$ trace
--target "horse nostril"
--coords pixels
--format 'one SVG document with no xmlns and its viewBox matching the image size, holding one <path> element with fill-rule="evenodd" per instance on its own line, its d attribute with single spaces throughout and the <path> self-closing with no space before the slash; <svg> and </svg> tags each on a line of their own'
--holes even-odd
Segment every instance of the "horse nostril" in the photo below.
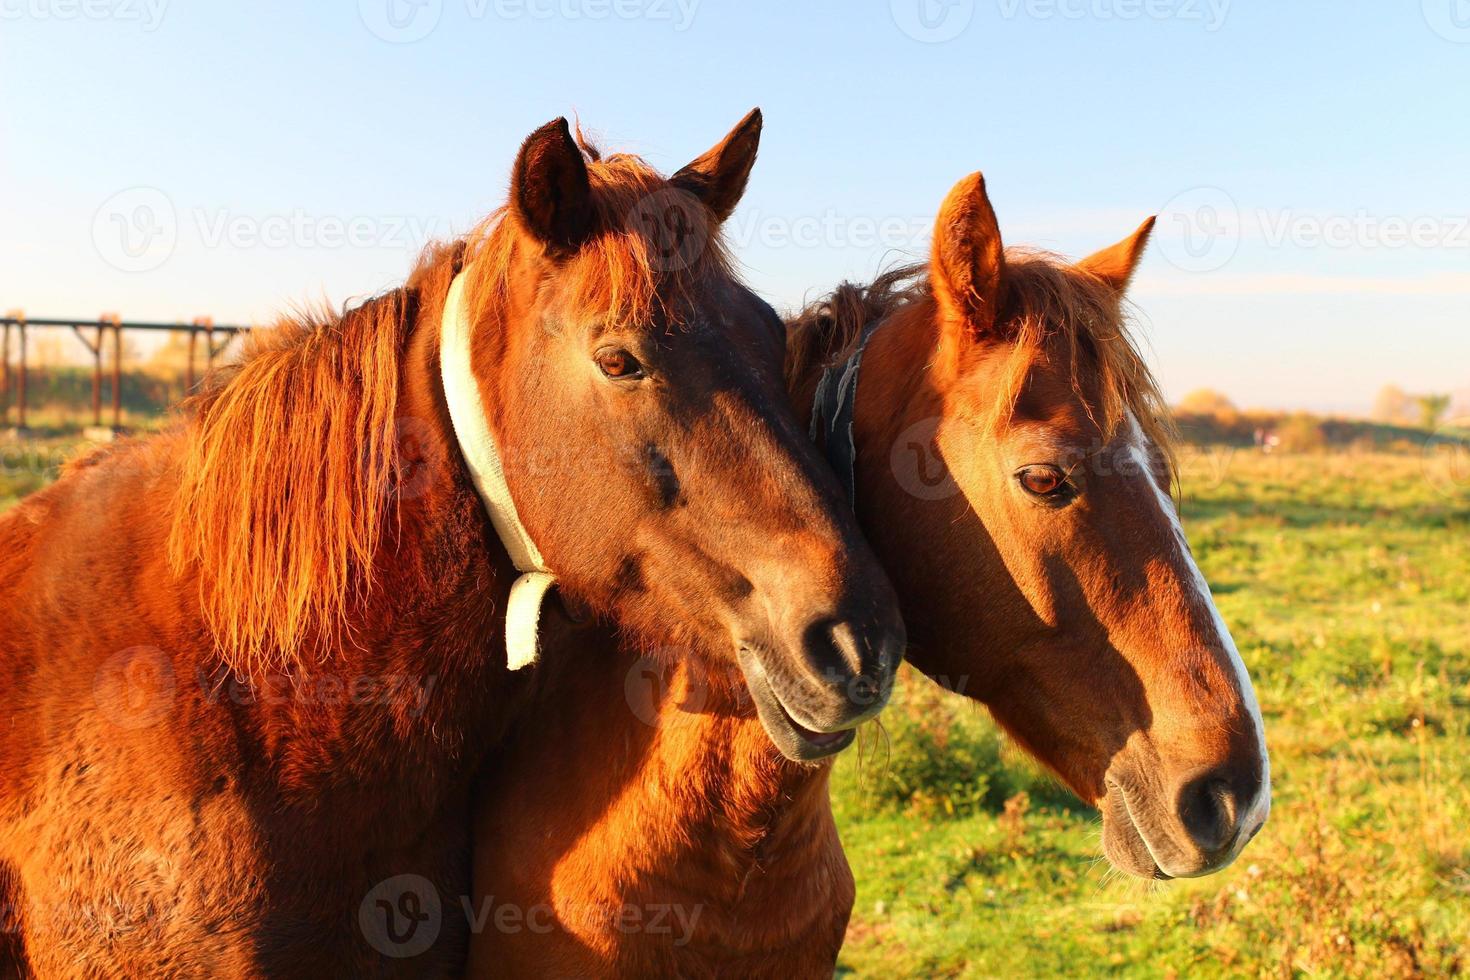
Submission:
<svg viewBox="0 0 1470 980">
<path fill-rule="evenodd" d="M 817 690 L 823 691 L 833 723 L 848 727 L 870 717 L 884 706 L 892 686 L 894 674 L 903 649 L 903 631 L 852 620 L 823 617 L 808 623 L 801 633 L 801 647 L 805 658 L 806 674 Z"/>
<path fill-rule="evenodd" d="M 1204 852 L 1213 854 L 1228 846 L 1235 839 L 1239 818 L 1239 801 L 1228 778 L 1216 771 L 1194 780 L 1183 788 L 1179 797 L 1179 817 L 1184 828 L 1196 845 Z"/>
</svg>

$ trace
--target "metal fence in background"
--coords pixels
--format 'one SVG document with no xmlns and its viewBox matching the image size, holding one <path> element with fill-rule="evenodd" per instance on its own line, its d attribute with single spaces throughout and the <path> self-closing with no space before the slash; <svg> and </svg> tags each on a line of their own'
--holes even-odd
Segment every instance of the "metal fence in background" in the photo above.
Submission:
<svg viewBox="0 0 1470 980">
<path fill-rule="evenodd" d="M 203 376 L 197 371 L 198 347 L 202 339 L 205 374 L 213 369 L 216 359 L 235 336 L 251 329 L 245 326 L 214 324 L 212 317 L 197 317 L 190 323 L 164 323 L 122 320 L 118 313 L 106 313 L 92 320 L 57 318 L 28 318 L 23 311 L 15 310 L 0 318 L 0 426 L 11 426 L 12 405 L 15 410 L 14 424 L 21 429 L 27 428 L 27 383 L 37 369 L 28 364 L 28 337 L 34 329 L 71 329 L 92 357 L 92 425 L 103 426 L 104 353 L 110 339 L 112 350 L 110 386 L 111 424 L 115 430 L 121 427 L 122 406 L 123 352 L 122 336 L 125 331 L 160 331 L 189 334 L 184 392 L 191 391 Z"/>
</svg>

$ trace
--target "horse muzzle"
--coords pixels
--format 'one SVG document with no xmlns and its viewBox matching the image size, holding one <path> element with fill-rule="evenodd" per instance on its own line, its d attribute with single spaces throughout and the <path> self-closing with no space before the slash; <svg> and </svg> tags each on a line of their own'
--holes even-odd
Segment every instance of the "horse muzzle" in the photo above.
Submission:
<svg viewBox="0 0 1470 980">
<path fill-rule="evenodd" d="M 737 646 L 740 666 L 762 724 L 774 744 L 789 759 L 808 763 L 828 757 L 852 743 L 856 727 L 877 715 L 888 702 L 905 645 L 905 635 L 901 622 L 860 623 L 852 620 L 816 619 L 793 631 L 786 640 L 746 638 Z"/>
<path fill-rule="evenodd" d="M 1234 765 L 1184 773 L 1175 778 L 1155 772 L 1152 778 L 1139 778 L 1139 773 L 1110 774 L 1106 781 L 1107 792 L 1100 804 L 1104 816 L 1103 845 L 1109 860 L 1119 869 L 1138 877 L 1162 879 L 1196 877 L 1212 874 L 1230 865 L 1264 825 L 1270 810 L 1270 783 L 1261 765 Z"/>
</svg>

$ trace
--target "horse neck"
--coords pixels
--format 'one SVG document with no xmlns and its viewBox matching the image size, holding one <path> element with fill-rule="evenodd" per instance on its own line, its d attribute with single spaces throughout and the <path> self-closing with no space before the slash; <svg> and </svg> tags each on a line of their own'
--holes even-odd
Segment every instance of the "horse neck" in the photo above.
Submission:
<svg viewBox="0 0 1470 980">
<path fill-rule="evenodd" d="M 430 274 L 430 283 L 415 286 L 422 300 L 403 346 L 396 424 L 402 472 L 394 489 L 397 505 L 375 556 L 372 586 L 327 658 L 320 663 L 304 661 L 293 669 L 308 685 L 343 685 L 344 697 L 304 713 L 290 703 L 278 708 L 257 695 L 267 742 L 278 742 L 289 772 L 298 772 L 304 789 L 313 787 L 321 769 L 320 742 L 346 726 L 358 734 L 337 749 L 356 758 L 326 760 L 336 768 L 378 774 L 396 785 L 394 795 L 435 800 L 451 780 L 444 770 L 415 760 L 437 759 L 469 777 L 483 747 L 499 738 L 513 713 L 495 615 L 515 574 L 465 473 L 439 382 L 438 329 L 449 273 Z M 379 695 L 356 700 L 352 684 L 376 681 Z M 382 783 L 364 777 L 360 790 L 366 799 L 382 791 Z M 424 743 L 423 751 L 401 743 Z M 397 746 L 385 753 L 384 742 Z"/>
<path fill-rule="evenodd" d="M 491 818 L 477 829 L 479 839 L 515 839 L 529 827 L 550 828 L 530 851 L 512 857 L 491 849 L 480 852 L 482 881 L 516 882 L 526 902 L 544 901 L 547 890 L 614 907 L 690 894 L 709 910 L 700 925 L 705 940 L 722 948 L 766 940 L 750 934 L 748 916 L 740 928 L 735 906 L 754 901 L 789 902 L 784 890 L 805 887 L 813 866 L 832 863 L 835 838 L 826 794 L 829 766 L 799 766 L 780 757 L 756 717 L 737 672 L 711 671 L 710 663 L 685 660 L 668 663 L 619 649 L 614 636 L 599 630 L 569 630 L 552 623 L 547 650 L 577 649 L 577 659 L 561 658 L 538 666 L 537 724 L 520 726 L 493 781 L 481 790 Z M 547 780 L 547 773 L 583 771 L 575 780 Z M 729 910 L 730 934 L 724 933 L 722 910 Z"/>
<path fill-rule="evenodd" d="M 933 444 L 940 421 L 948 414 L 939 324 L 933 300 L 925 297 L 904 304 L 890 314 L 864 350 L 853 415 L 855 501 L 859 524 L 896 588 L 908 631 L 908 663 L 951 690 L 972 690 L 985 679 L 977 675 L 991 659 L 971 631 L 962 636 L 951 632 L 951 624 L 972 623 L 973 611 L 962 607 L 971 600 L 948 573 L 994 557 L 975 551 L 977 540 L 956 530 L 977 519 L 963 492 L 951 485 L 947 492 L 928 481 L 947 477 Z M 1006 643 L 1003 637 L 985 637 L 986 644 Z M 922 466 L 923 487 L 907 482 L 919 479 Z"/>
<path fill-rule="evenodd" d="M 621 757 L 626 772 L 643 786 L 660 788 L 652 798 L 620 800 L 614 811 L 662 826 L 705 828 L 693 836 L 697 840 L 712 832 L 726 860 L 753 860 L 809 817 L 814 804 L 823 800 L 830 767 L 794 765 L 779 754 L 756 717 L 739 672 L 685 659 L 666 666 L 648 657 L 622 657 L 615 672 L 628 701 L 613 708 L 627 726 L 650 731 L 647 751 Z M 605 701 L 607 686 L 599 684 L 591 695 Z"/>
</svg>

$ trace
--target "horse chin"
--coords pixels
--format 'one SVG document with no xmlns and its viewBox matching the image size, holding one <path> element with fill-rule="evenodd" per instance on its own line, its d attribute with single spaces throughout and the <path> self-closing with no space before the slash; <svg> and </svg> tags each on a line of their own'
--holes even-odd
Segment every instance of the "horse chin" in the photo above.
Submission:
<svg viewBox="0 0 1470 980">
<path fill-rule="evenodd" d="M 1152 880 L 1170 880 L 1172 876 L 1164 872 L 1159 866 L 1141 831 L 1135 822 L 1121 788 L 1110 781 L 1106 795 L 1101 802 L 1103 818 L 1102 841 L 1105 855 L 1114 867 L 1134 877 Z"/>
<path fill-rule="evenodd" d="M 832 732 L 820 732 L 801 725 L 785 706 L 754 651 L 741 647 L 738 657 L 741 669 L 761 723 L 772 743 L 785 758 L 794 762 L 815 763 L 830 757 L 850 745 L 855 736 L 855 729 Z"/>
</svg>

